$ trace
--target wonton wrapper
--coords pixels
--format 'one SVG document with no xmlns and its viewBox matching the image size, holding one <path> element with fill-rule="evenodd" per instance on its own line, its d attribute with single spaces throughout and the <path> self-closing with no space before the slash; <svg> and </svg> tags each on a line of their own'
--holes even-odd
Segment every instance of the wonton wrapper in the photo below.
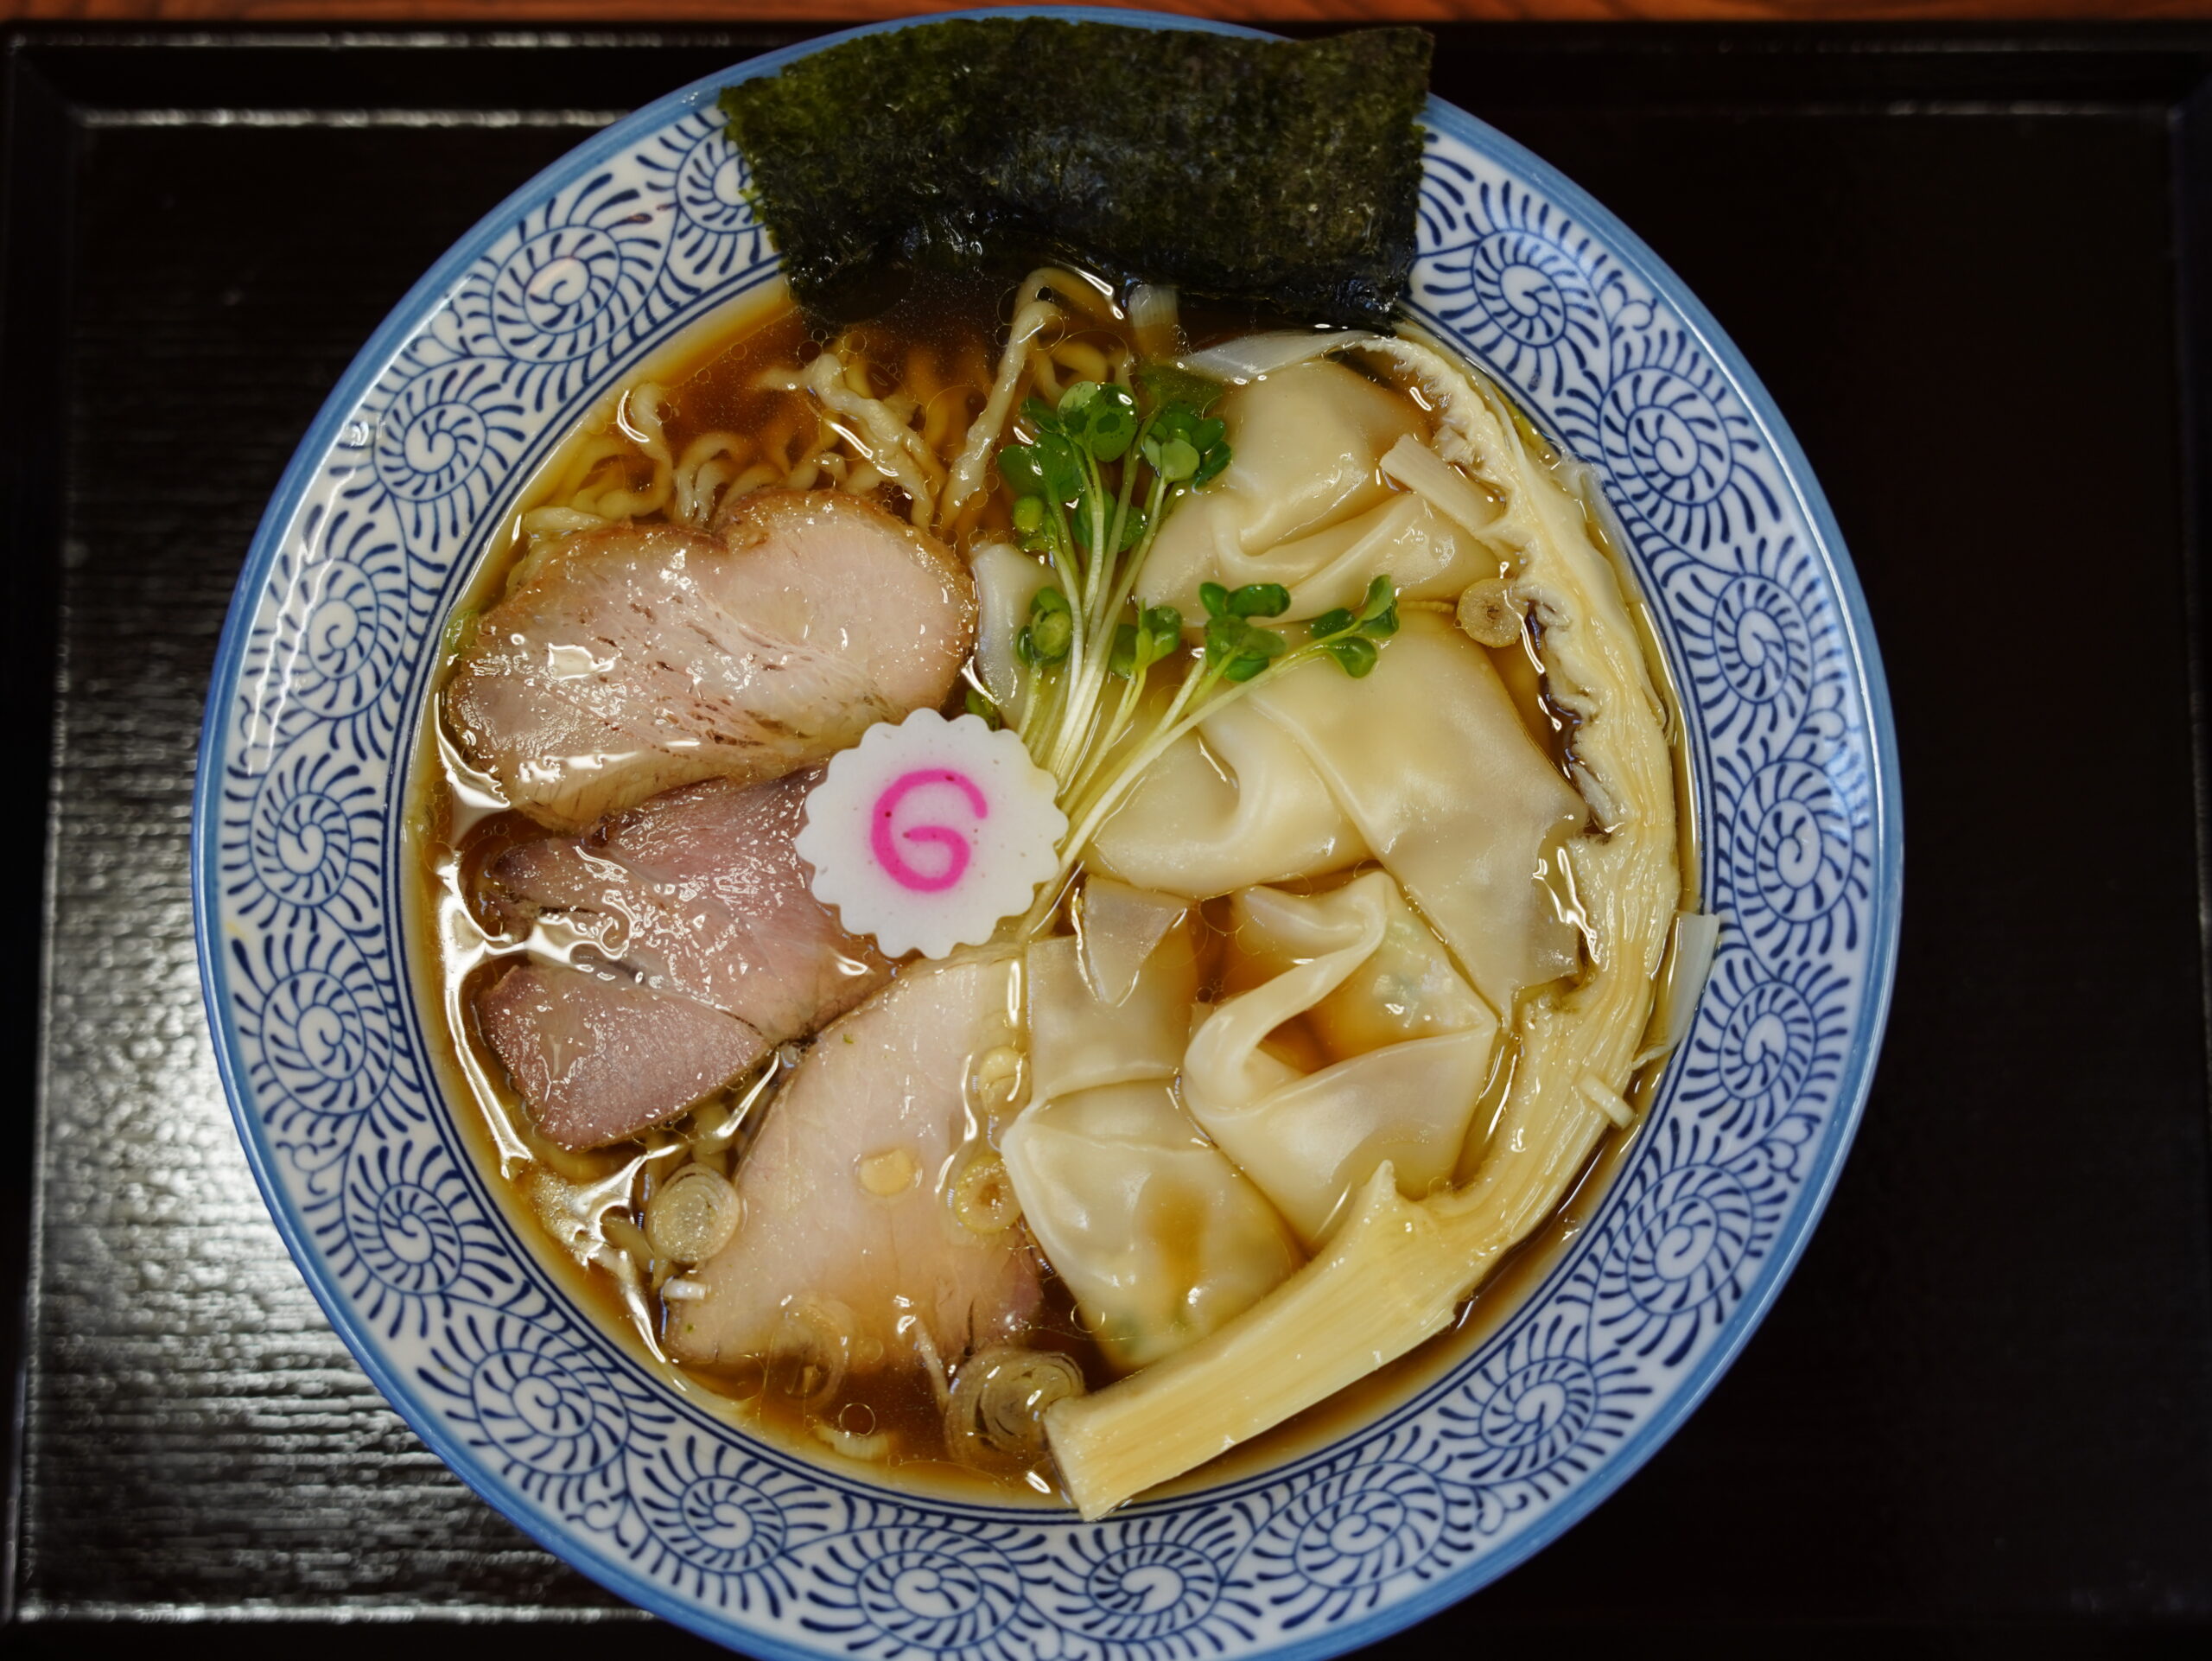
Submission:
<svg viewBox="0 0 2212 1661">
<path fill-rule="evenodd" d="M 1222 1003 L 1192 1038 L 1183 1064 L 1183 1094 L 1192 1117 L 1285 1215 L 1310 1248 L 1326 1236 L 1346 1198 L 1385 1161 L 1392 1162 L 1402 1193 L 1416 1200 L 1450 1180 L 1489 1067 L 1498 1022 L 1457 972 L 1387 875 L 1371 872 L 1336 891 L 1307 898 L 1265 889 L 1238 897 L 1238 942 L 1289 965 L 1273 978 Z M 1265 1047 L 1271 1032 L 1299 1016 L 1332 1047 L 1353 1053 L 1309 1072 Z"/>
<path fill-rule="evenodd" d="M 1111 1363 L 1123 1371 L 1142 1367 L 1208 1334 L 1283 1281 L 1304 1259 L 1287 1227 L 1269 1204 L 1188 1118 L 1166 1083 L 1155 1081 L 1090 1090 L 1046 1101 L 1025 1111 L 1006 1132 L 1002 1155 L 1028 1225 L 1055 1270 L 1073 1293 L 1084 1321 Z"/>
<path fill-rule="evenodd" d="M 1375 575 L 1389 573 L 1402 598 L 1446 596 L 1499 570 L 1496 556 L 1417 496 L 1395 489 L 1377 471 L 1382 459 L 1402 437 L 1421 438 L 1418 414 L 1411 405 L 1344 365 L 1317 358 L 1229 391 L 1221 404 L 1233 458 L 1218 481 L 1183 503 L 1165 525 L 1139 579 L 1138 595 L 1145 605 L 1173 604 L 1188 621 L 1204 618 L 1198 586 L 1210 580 L 1231 589 L 1255 582 L 1281 582 L 1292 592 L 1287 620 L 1301 620 L 1360 600 Z"/>
<path fill-rule="evenodd" d="M 1094 839 L 1094 863 L 1134 882 L 1197 898 L 1338 869 L 1370 853 L 1403 885 L 1496 1013 L 1509 1015 L 1520 990 L 1571 973 L 1579 964 L 1578 938 L 1537 876 L 1541 862 L 1588 817 L 1588 806 L 1531 739 L 1486 652 L 1443 616 L 1414 611 L 1382 648 L 1372 673 L 1355 682 L 1326 660 L 1308 665 L 1229 705 L 1167 750 Z"/>
<path fill-rule="evenodd" d="M 1330 894 L 1306 897 L 1273 888 L 1254 888 L 1235 896 L 1231 912 L 1232 945 L 1247 983 L 1281 977 L 1336 946 L 1366 901 L 1349 892 L 1368 885 L 1383 895 L 1384 932 L 1381 943 L 1345 979 L 1302 1013 L 1309 1034 L 1331 1060 L 1341 1060 L 1404 1041 L 1495 1023 L 1492 1015 L 1452 964 L 1447 953 L 1386 875 L 1377 873 Z"/>
<path fill-rule="evenodd" d="M 1343 869 L 1368 856 L 1368 847 L 1319 773 L 1281 729 L 1262 712 L 1254 697 L 1226 703 L 1159 757 L 1121 808 L 1107 818 L 1093 839 L 1088 865 L 1134 885 L 1199 900 L 1243 888 Z"/>
<path fill-rule="evenodd" d="M 1487 654 L 1448 619 L 1432 613 L 1408 613 L 1368 678 L 1352 682 L 1325 660 L 1295 671 L 1255 696 L 1263 710 L 1295 740 L 1379 860 L 1412 897 L 1497 1014 L 1508 1017 L 1521 989 L 1573 972 L 1579 964 L 1579 938 L 1537 876 L 1541 862 L 1589 818 L 1589 807 L 1530 737 Z"/>
<path fill-rule="evenodd" d="M 1438 454 L 1471 475 L 1503 510 L 1482 535 L 1512 565 L 1511 599 L 1536 621 L 1548 697 L 1576 720 L 1571 768 L 1603 834 L 1573 837 L 1566 852 L 1592 946 L 1582 976 L 1534 991 L 1513 1013 L 1517 1050 L 1510 1083 L 1479 1168 L 1465 1187 L 1411 1204 L 1377 1171 L 1322 1253 L 1237 1320 L 1151 1369 L 1048 1410 L 1047 1435 L 1061 1477 L 1084 1518 L 1091 1518 L 1309 1407 L 1451 1326 L 1463 1299 L 1559 1205 L 1620 1112 L 1646 1041 L 1655 983 L 1681 890 L 1674 776 L 1662 701 L 1630 610 L 1635 593 L 1590 532 L 1606 511 L 1587 474 L 1567 464 L 1552 470 L 1520 431 L 1512 408 L 1492 385 L 1414 341 L 1385 339 L 1363 349 L 1418 381 L 1439 417 Z"/>
<path fill-rule="evenodd" d="M 1080 1091 L 1137 1080 L 1173 1079 L 1181 1060 L 1198 973 L 1191 930 L 1186 926 L 1169 930 L 1143 963 L 1129 991 L 1116 1003 L 1099 996 L 1085 977 L 1080 941 L 1071 935 L 1033 941 L 1027 950 L 1030 1034 L 1031 1099 L 1040 1102 Z"/>
</svg>

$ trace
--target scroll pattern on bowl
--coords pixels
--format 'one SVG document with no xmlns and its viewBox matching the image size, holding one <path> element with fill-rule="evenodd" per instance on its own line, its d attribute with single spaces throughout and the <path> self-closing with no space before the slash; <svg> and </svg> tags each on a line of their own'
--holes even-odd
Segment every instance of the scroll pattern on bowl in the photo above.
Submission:
<svg viewBox="0 0 2212 1661">
<path fill-rule="evenodd" d="M 1642 1461 L 1746 1336 L 1817 1214 L 1864 1093 L 1888 983 L 1897 899 L 1893 768 L 1878 678 L 1839 544 L 1762 394 L 1669 277 L 1573 188 L 1465 114 L 1433 102 L 1413 313 L 1509 387 L 1566 451 L 1592 467 L 1620 523 L 1683 699 L 1705 840 L 1701 889 L 1725 926 L 1712 980 L 1630 1159 L 1582 1235 L 1505 1326 L 1440 1384 L 1325 1448 L 1261 1474 L 1086 1524 L 1055 1512 L 915 1498 L 826 1468 L 737 1432 L 669 1393 L 573 1305 L 497 1208 L 436 1091 L 399 930 L 403 777 L 443 622 L 474 554 L 558 436 L 672 333 L 774 273 L 706 86 L 674 95 L 588 145 L 502 207 L 404 304 L 338 391 L 264 523 L 240 587 L 211 700 L 195 828 L 203 967 L 225 1073 L 249 1155 L 292 1250 L 339 1329 L 405 1418 L 473 1486 L 550 1548 L 627 1597 L 710 1636 L 766 1654 L 1154 1660 L 1352 1648 L 1487 1581 L 1563 1529 Z"/>
</svg>

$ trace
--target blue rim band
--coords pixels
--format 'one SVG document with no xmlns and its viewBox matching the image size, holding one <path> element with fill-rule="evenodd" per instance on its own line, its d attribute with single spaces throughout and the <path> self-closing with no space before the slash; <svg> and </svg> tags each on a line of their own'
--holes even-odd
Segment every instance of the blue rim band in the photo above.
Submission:
<svg viewBox="0 0 2212 1661">
<path fill-rule="evenodd" d="M 948 14 L 866 25 L 758 57 L 669 94 L 588 140 L 494 207 L 412 287 L 365 345 L 323 405 L 260 521 L 221 635 L 202 729 L 192 811 L 193 897 L 201 983 L 223 1086 L 253 1176 L 313 1294 L 365 1374 L 426 1444 L 485 1500 L 531 1538 L 626 1600 L 700 1635 L 785 1661 L 814 1661 L 823 1651 L 748 1630 L 740 1634 L 702 1607 L 593 1550 L 509 1495 L 447 1431 L 410 1382 L 392 1373 L 357 1327 L 289 1198 L 268 1166 L 269 1149 L 246 1114 L 245 1071 L 208 930 L 218 914 L 219 869 L 217 824 L 228 707 L 239 678 L 255 608 L 289 527 L 347 415 L 372 389 L 384 365 L 459 278 L 533 202 L 604 163 L 669 121 L 711 102 L 724 85 L 775 72 L 791 61 L 841 41 L 950 18 L 1036 16 L 1248 35 L 1264 32 L 1184 16 L 1094 8 L 1044 7 Z M 1866 987 L 1815 1168 L 1768 1257 L 1717 1340 L 1674 1388 L 1663 1405 L 1594 1473 L 1519 1535 L 1389 1607 L 1266 1652 L 1286 1660 L 1335 1655 L 1382 1638 L 1468 1595 L 1549 1544 L 1640 1468 L 1727 1370 L 1770 1307 L 1827 1205 L 1865 1106 L 1894 983 L 1903 873 L 1898 767 L 1894 727 L 1871 620 L 1835 520 L 1789 428 L 1749 366 L 1689 290 L 1624 224 L 1554 169 L 1460 110 L 1431 97 L 1423 115 L 1431 126 L 1504 160 L 1603 242 L 1610 253 L 1664 300 L 1722 371 L 1782 466 L 1796 505 L 1817 540 L 1823 572 L 1846 612 L 1844 633 L 1874 753 L 1872 816 L 1875 863 Z"/>
</svg>

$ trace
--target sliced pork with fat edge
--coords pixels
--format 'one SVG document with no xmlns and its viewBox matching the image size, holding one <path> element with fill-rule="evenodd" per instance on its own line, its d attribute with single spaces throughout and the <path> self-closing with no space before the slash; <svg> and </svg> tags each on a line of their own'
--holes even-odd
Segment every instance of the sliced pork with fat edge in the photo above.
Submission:
<svg viewBox="0 0 2212 1661">
<path fill-rule="evenodd" d="M 749 1024 L 705 1005 L 604 972 L 527 962 L 507 971 L 476 1000 L 479 1027 L 527 1103 L 540 1131 L 565 1148 L 585 1149 L 623 1139 L 675 1115 L 763 1058 L 772 1046 Z"/>
<path fill-rule="evenodd" d="M 486 873 L 495 901 L 518 923 L 555 918 L 608 966 L 531 965 L 531 977 L 511 991 L 517 971 L 480 1002 L 480 1025 L 545 1134 L 573 1148 L 618 1140 L 673 1116 L 786 1041 L 804 1036 L 855 1005 L 888 976 L 891 965 L 868 941 L 847 933 L 808 889 L 809 873 L 792 846 L 813 772 L 745 786 L 717 779 L 683 787 L 611 819 L 588 838 L 547 837 L 514 846 Z M 637 1079 L 624 1070 L 645 1044 L 663 1046 Z M 700 1014 L 671 1013 L 662 1004 L 683 1005 Z M 538 1011 L 538 1029 L 523 1016 Z"/>
<path fill-rule="evenodd" d="M 607 822 L 591 837 L 548 838 L 519 844 L 494 862 L 488 875 L 510 904 L 561 920 L 658 988 L 689 996 L 747 1020 L 776 1042 L 804 1035 L 858 1002 L 887 974 L 887 962 L 867 939 L 849 934 L 810 891 L 810 873 L 794 849 L 806 798 L 820 773 L 812 770 L 750 786 L 715 780 L 677 789 Z"/>
<path fill-rule="evenodd" d="M 506 595 L 480 617 L 445 692 L 446 721 L 467 762 L 496 780 L 512 806 L 552 829 L 572 831 L 676 786 L 713 777 L 744 782 L 781 776 L 849 747 L 869 725 L 944 702 L 973 640 L 976 606 L 972 578 L 944 545 L 849 493 L 775 489 L 749 493 L 721 512 L 708 533 L 669 525 L 614 526 L 574 534 L 522 566 Z"/>
<path fill-rule="evenodd" d="M 1038 1263 L 1009 1212 L 992 1220 L 995 1231 L 980 1232 L 947 1198 L 945 1186 L 961 1181 L 963 1159 L 989 1155 L 971 1139 L 966 1085 L 970 1060 L 1007 1036 L 1014 956 L 1002 953 L 916 965 L 822 1035 L 776 1098 L 736 1180 L 744 1217 L 732 1242 L 690 1276 L 705 1295 L 669 1304 L 668 1345 L 680 1360 L 710 1367 L 800 1352 L 828 1368 L 917 1359 L 925 1337 L 943 1362 L 1016 1335 L 1041 1297 Z"/>
</svg>

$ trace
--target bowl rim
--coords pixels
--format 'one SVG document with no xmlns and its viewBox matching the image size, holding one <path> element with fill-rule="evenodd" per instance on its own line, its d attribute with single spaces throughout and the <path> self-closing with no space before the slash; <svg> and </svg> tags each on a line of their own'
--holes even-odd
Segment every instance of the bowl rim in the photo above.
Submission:
<svg viewBox="0 0 2212 1661">
<path fill-rule="evenodd" d="M 271 1154 L 251 1116 L 237 1027 L 228 1013 L 210 926 L 219 913 L 219 805 L 226 720 L 259 601 L 289 526 L 349 415 L 372 389 L 389 359 L 521 213 L 735 82 L 768 74 L 829 46 L 880 33 L 945 21 L 1033 16 L 1277 39 L 1267 30 L 1185 15 L 1092 6 L 1014 6 L 904 16 L 823 35 L 741 61 L 665 94 L 589 137 L 509 194 L 451 245 L 400 298 L 358 351 L 303 436 L 258 522 L 219 636 L 199 741 L 191 815 L 191 888 L 198 971 L 223 1093 L 256 1184 L 292 1259 L 336 1333 L 386 1401 L 449 1470 L 530 1539 L 624 1600 L 705 1639 L 784 1661 L 818 1661 L 825 1650 L 791 1643 L 659 1584 L 500 1488 L 390 1365 L 347 1306 L 308 1226 L 269 1165 Z M 1790 1275 L 1827 1206 L 1864 1113 L 1893 995 L 1904 882 L 1899 765 L 1893 716 L 1871 616 L 1839 526 L 1795 435 L 1750 364 L 1685 283 L 1626 225 L 1559 170 L 1488 124 L 1431 93 L 1421 112 L 1423 124 L 1511 166 L 1548 201 L 1558 205 L 1669 308 L 1741 399 L 1745 414 L 1778 462 L 1784 485 L 1811 533 L 1823 580 L 1841 609 L 1841 652 L 1851 666 L 1850 698 L 1865 716 L 1872 860 L 1864 991 L 1811 1174 L 1777 1225 L 1775 1244 L 1717 1336 L 1649 1418 L 1528 1527 L 1395 1602 L 1255 1653 L 1274 1661 L 1318 1661 L 1380 1639 L 1473 1594 L 1543 1550 L 1619 1488 L 1675 1432 L 1737 1359 Z M 1427 1388 L 1388 1413 L 1416 1409 Z"/>
</svg>

